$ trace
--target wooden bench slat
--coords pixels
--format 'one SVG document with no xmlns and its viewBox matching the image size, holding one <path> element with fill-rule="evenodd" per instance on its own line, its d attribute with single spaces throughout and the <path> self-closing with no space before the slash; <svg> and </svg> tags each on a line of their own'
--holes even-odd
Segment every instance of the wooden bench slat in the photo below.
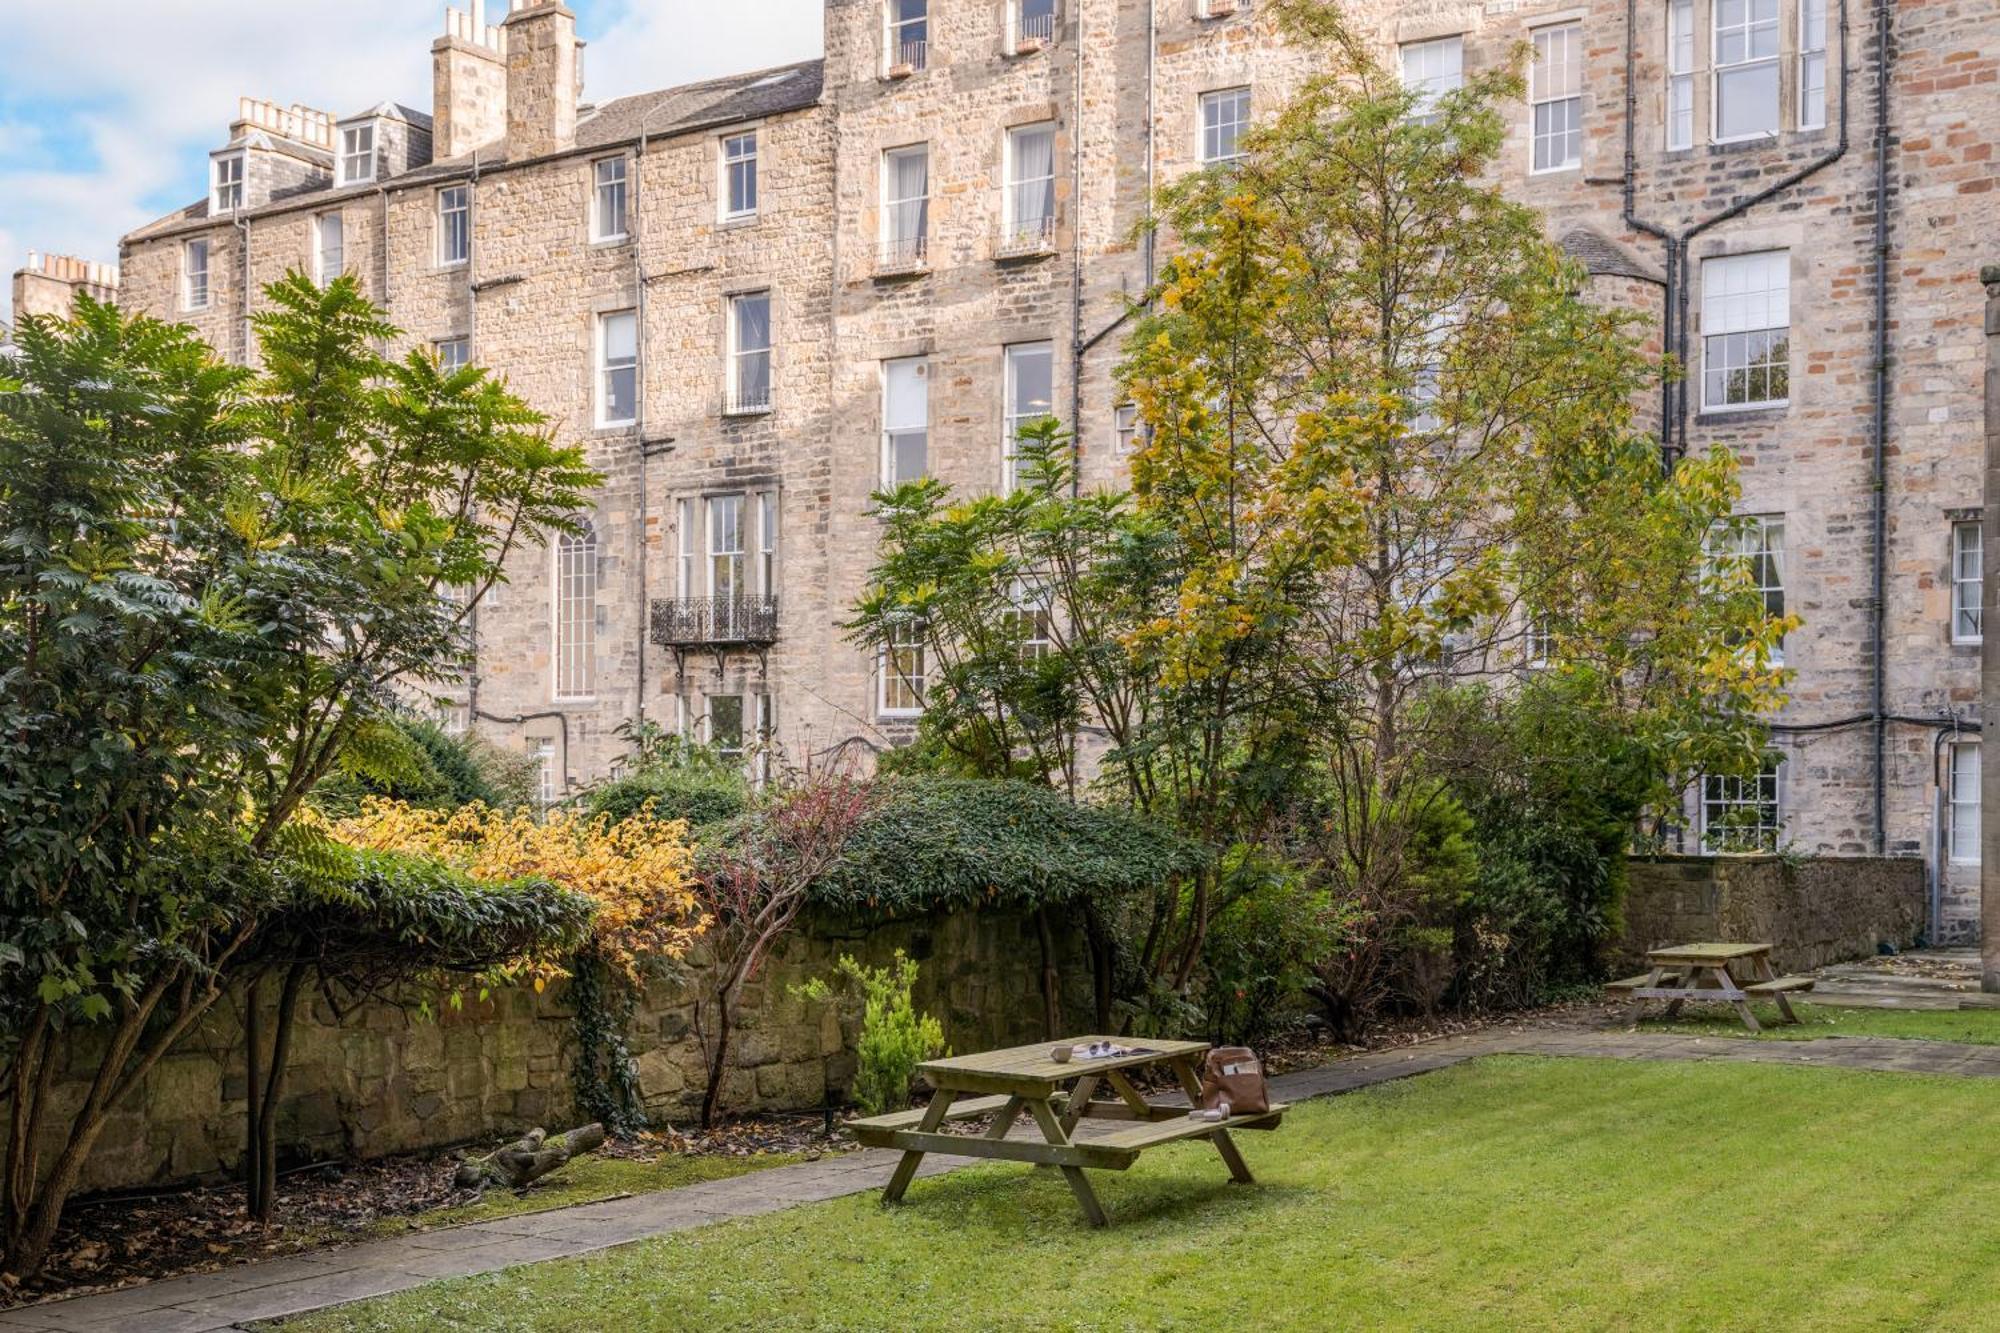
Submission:
<svg viewBox="0 0 2000 1333">
<path fill-rule="evenodd" d="M 1747 994 L 1756 995 L 1768 995 L 1796 991 L 1811 991 L 1817 982 L 1815 977 L 1803 975 L 1791 975 L 1768 981 L 1751 984 L 1744 987 Z"/>
<path fill-rule="evenodd" d="M 1645 986 L 1651 980 L 1651 973 L 1646 973 L 1605 983 L 1604 989 L 1608 991 L 1631 991 Z M 1679 982 L 1681 975 L 1677 972 L 1669 971 L 1662 974 L 1661 981 L 1664 985 Z"/>
<path fill-rule="evenodd" d="M 915 1127 L 921 1123 L 925 1112 L 922 1108 L 852 1120 L 847 1122 L 849 1129 L 885 1131 Z M 1004 1108 L 1009 1099 L 1005 1094 L 959 1100 L 954 1102 L 944 1118 L 946 1122 L 973 1119 L 997 1112 Z"/>
<path fill-rule="evenodd" d="M 1274 1127 L 1289 1105 L 1273 1102 L 1268 1111 L 1259 1114 L 1231 1117 L 1226 1120 L 1213 1122 L 1192 1119 L 1183 1114 L 1177 1119 L 1145 1123 L 1104 1136 L 1093 1136 L 1079 1145 L 1091 1148 L 1103 1148 L 1115 1151 L 1137 1151 L 1186 1138 L 1196 1138 L 1221 1130 Z"/>
</svg>

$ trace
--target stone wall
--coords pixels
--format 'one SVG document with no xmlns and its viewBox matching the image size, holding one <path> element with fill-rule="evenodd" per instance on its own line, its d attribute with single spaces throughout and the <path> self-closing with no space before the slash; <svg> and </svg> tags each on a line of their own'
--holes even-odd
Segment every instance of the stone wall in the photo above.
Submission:
<svg viewBox="0 0 2000 1333">
<path fill-rule="evenodd" d="M 574 1119 L 568 1071 L 575 1045 L 571 1007 L 559 986 L 540 996 L 524 988 L 434 1011 L 371 1004 L 336 1024 L 320 999 L 301 1015 L 280 1122 L 280 1154 L 285 1162 L 372 1157 L 446 1145 Z M 901 947 L 921 964 L 916 1002 L 943 1022 L 952 1049 L 965 1052 L 1044 1038 L 1041 952 L 1033 917 L 995 910 L 865 924 L 823 918 L 805 921 L 745 991 L 723 1103 L 728 1112 L 816 1107 L 852 1082 L 856 1017 L 847 1003 L 809 1003 L 792 992 L 811 978 L 828 976 L 843 952 L 879 966 Z M 162 1063 L 108 1125 L 81 1182 L 85 1191 L 128 1187 L 233 1173 L 241 1153 L 246 1105 L 240 1005 L 232 1001 Z M 657 1119 L 687 1124 L 699 1107 L 705 1065 L 693 1029 L 692 990 L 663 982 L 650 990 L 627 1027 L 648 1111 Z M 1064 1026 L 1074 1032 L 1090 1028 L 1090 977 L 1078 930 L 1056 920 Z M 58 1085 L 56 1121 L 80 1103 L 86 1087 L 74 1063 Z M 697 974 L 707 961 L 698 955 L 688 961 Z"/>
<path fill-rule="evenodd" d="M 1679 856 L 1630 861 L 1624 935 L 1615 953 L 1620 966 L 1637 966 L 1647 949 L 1696 941 L 1770 942 L 1779 969 L 1799 972 L 1843 960 L 1874 955 L 1883 941 L 1904 949 L 1914 944 L 1925 924 L 1926 896 L 1923 861 L 1912 857 L 1833 857 L 1796 860 L 1772 856 Z"/>
</svg>

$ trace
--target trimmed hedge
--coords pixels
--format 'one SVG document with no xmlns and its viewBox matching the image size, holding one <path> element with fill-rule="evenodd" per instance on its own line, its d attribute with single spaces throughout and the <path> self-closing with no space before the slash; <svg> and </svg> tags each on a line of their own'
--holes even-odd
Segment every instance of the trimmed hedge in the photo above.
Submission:
<svg viewBox="0 0 2000 1333">
<path fill-rule="evenodd" d="M 692 830 L 742 817 L 749 806 L 749 793 L 741 778 L 730 772 L 689 768 L 663 768 L 612 781 L 590 791 L 583 801 L 590 814 L 607 814 L 616 822 L 637 815 L 651 800 L 656 817 L 667 820 L 684 819 Z"/>
<path fill-rule="evenodd" d="M 905 776 L 881 779 L 874 808 L 847 842 L 834 868 L 814 884 L 811 897 L 818 906 L 848 912 L 914 913 L 992 904 L 1030 907 L 1146 891 L 1202 865 L 1201 849 L 1171 830 L 1124 811 L 1073 803 L 1048 787 L 1016 781 Z"/>
</svg>

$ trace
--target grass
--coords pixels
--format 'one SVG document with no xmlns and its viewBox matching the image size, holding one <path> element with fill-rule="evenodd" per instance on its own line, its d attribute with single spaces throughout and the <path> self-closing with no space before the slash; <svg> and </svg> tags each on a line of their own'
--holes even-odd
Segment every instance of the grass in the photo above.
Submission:
<svg viewBox="0 0 2000 1333">
<path fill-rule="evenodd" d="M 341 1227 L 323 1237 L 327 1243 L 393 1236 L 419 1230 L 493 1220 L 594 1202 L 624 1195 L 660 1191 L 789 1164 L 802 1159 L 793 1154 L 761 1153 L 740 1157 L 690 1156 L 667 1153 L 651 1160 L 581 1157 L 523 1191 L 495 1188 L 473 1202 L 412 1215 L 384 1216 L 359 1228 Z"/>
<path fill-rule="evenodd" d="M 1843 1008 L 1794 1002 L 1799 1024 L 1785 1024 L 1775 1004 L 1753 1003 L 1752 1008 L 1764 1030 L 1752 1035 L 1731 1009 L 1709 1004 L 1684 1010 L 1681 1018 L 1670 1022 L 1660 1018 L 1660 1005 L 1648 1004 L 1649 1018 L 1640 1021 L 1639 1031 L 1705 1036 L 1722 1036 L 1795 1041 L 1837 1036 L 1908 1038 L 1967 1044 L 2000 1044 L 2000 1009 L 1940 1010 L 1912 1010 Z"/>
<path fill-rule="evenodd" d="M 1806 1068 L 1502 1057 L 1295 1108 L 1277 1134 L 1238 1136 L 1261 1183 L 1232 1187 L 1210 1147 L 1194 1142 L 1148 1153 L 1131 1172 L 1095 1175 L 1115 1225 L 1100 1232 L 1083 1226 L 1060 1176 L 1007 1164 L 917 1181 L 901 1209 L 862 1195 L 686 1232 L 586 1257 L 442 1283 L 287 1323 L 287 1333 L 416 1329 L 963 1330 L 1466 1329 L 1993 1328 L 2000 1317 L 2000 1148 L 1989 1081 Z"/>
</svg>

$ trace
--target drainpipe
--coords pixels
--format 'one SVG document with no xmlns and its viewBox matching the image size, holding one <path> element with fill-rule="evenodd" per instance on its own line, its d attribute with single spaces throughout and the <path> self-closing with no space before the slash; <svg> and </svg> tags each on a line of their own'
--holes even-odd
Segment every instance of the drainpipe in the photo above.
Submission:
<svg viewBox="0 0 2000 1333">
<path fill-rule="evenodd" d="M 235 213 L 234 224 L 239 233 L 241 268 L 239 299 L 241 308 L 240 327 L 241 349 L 241 364 L 247 368 L 251 365 L 253 326 L 250 302 L 252 277 L 251 258 L 251 234 L 248 222 L 239 206 Z"/>
<path fill-rule="evenodd" d="M 1628 228 L 1658 238 L 1663 244 L 1666 282 L 1661 314 L 1663 353 L 1671 357 L 1679 350 L 1674 320 L 1678 243 L 1672 234 L 1663 227 L 1636 215 L 1636 77 L 1635 72 L 1637 35 L 1636 0 L 1627 0 L 1624 84 L 1624 144 L 1622 186 L 1622 216 Z M 1661 390 L 1660 442 L 1662 471 L 1671 471 L 1674 456 L 1671 438 L 1675 384 L 1663 375 Z"/>
<path fill-rule="evenodd" d="M 1890 0 L 1877 0 L 1876 21 L 1877 61 L 1875 124 L 1876 182 L 1874 216 L 1874 238 L 1873 425 L 1871 443 L 1872 535 L 1872 700 L 1873 708 L 1874 846 L 1878 856 L 1886 850 L 1886 738 L 1885 717 L 1886 525 L 1888 402 L 1889 391 L 1887 325 L 1889 311 L 1888 282 L 1888 209 L 1890 124 L 1889 109 L 1892 16 Z M 1845 99 L 1843 95 L 1843 143 L 1845 138 Z"/>
<path fill-rule="evenodd" d="M 1074 90 L 1070 120 L 1072 140 L 1072 194 L 1070 207 L 1072 236 L 1072 337 L 1071 400 L 1072 462 L 1070 488 L 1073 496 L 1080 493 L 1080 474 L 1083 454 L 1082 409 L 1082 383 L 1085 347 L 1083 331 L 1084 272 L 1082 182 L 1085 81 L 1085 18 L 1083 6 L 1076 6 L 1076 30 L 1073 42 Z"/>
<path fill-rule="evenodd" d="M 475 147 L 467 190 L 467 331 L 468 355 L 484 361 L 478 342 L 478 300 L 477 271 L 479 248 L 477 242 L 477 187 L 480 177 L 480 150 Z M 475 601 L 468 614 L 468 633 L 471 645 L 471 657 L 467 674 L 468 729 L 481 715 L 478 705 L 480 679 L 479 664 L 479 611 L 482 598 Z"/>
</svg>

